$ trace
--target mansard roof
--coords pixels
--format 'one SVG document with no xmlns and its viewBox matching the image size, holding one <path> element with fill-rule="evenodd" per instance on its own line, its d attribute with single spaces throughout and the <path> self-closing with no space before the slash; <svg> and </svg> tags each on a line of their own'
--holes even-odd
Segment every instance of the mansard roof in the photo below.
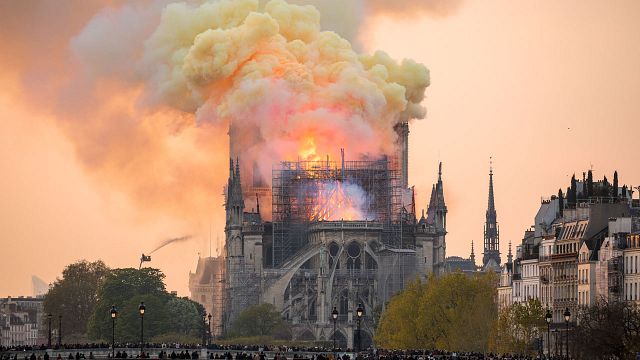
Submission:
<svg viewBox="0 0 640 360">
<path fill-rule="evenodd" d="M 446 267 L 449 272 L 455 272 L 459 270 L 463 272 L 476 271 L 476 267 L 474 263 L 469 259 L 464 259 L 458 256 L 451 256 L 446 258 Z"/>
</svg>

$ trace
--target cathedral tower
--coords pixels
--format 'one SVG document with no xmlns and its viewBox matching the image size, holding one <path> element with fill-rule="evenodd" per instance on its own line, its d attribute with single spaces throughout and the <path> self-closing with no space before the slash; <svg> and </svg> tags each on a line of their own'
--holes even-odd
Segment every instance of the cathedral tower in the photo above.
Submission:
<svg viewBox="0 0 640 360">
<path fill-rule="evenodd" d="M 444 272 L 446 253 L 446 224 L 447 208 L 445 203 L 442 176 L 442 163 L 439 163 L 438 172 L 438 181 L 433 186 L 428 208 L 427 213 L 426 223 L 432 227 L 434 231 L 433 252 L 433 270 L 435 274 L 441 274 Z"/>
<path fill-rule="evenodd" d="M 233 159 L 230 159 L 229 177 L 226 192 L 225 206 L 226 214 L 226 221 L 225 232 L 226 236 L 225 247 L 227 252 L 226 256 L 230 258 L 241 256 L 243 255 L 242 229 L 244 213 L 244 202 L 241 183 L 240 179 L 239 160 L 236 160 L 235 167 Z"/>
<path fill-rule="evenodd" d="M 483 268 L 491 267 L 495 269 L 499 269 L 501 262 L 499 248 L 499 228 L 497 222 L 497 217 L 494 198 L 493 175 L 492 166 L 490 166 L 490 171 L 488 205 L 486 213 L 486 219 L 484 233 L 484 243 L 483 264 Z"/>
</svg>

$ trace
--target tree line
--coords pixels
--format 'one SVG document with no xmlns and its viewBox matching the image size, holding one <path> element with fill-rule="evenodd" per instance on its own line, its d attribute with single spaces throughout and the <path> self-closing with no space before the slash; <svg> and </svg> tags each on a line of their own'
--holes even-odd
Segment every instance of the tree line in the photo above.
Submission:
<svg viewBox="0 0 640 360">
<path fill-rule="evenodd" d="M 378 324 L 374 340 L 379 348 L 398 349 L 435 349 L 447 351 L 537 355 L 543 351 L 543 341 L 547 336 L 547 326 L 545 319 L 548 310 L 537 298 L 515 303 L 498 312 L 495 301 L 497 278 L 493 273 L 469 276 L 459 273 L 442 275 L 438 278 L 430 277 L 425 283 L 417 279 L 388 302 Z M 594 305 L 580 308 L 570 326 L 568 338 L 571 357 L 585 360 L 610 358 L 621 359 L 635 359 L 636 354 L 640 352 L 640 306 L 625 301 L 599 302 Z"/>
<path fill-rule="evenodd" d="M 431 276 L 425 283 L 417 279 L 408 285 L 405 289 L 390 300 L 381 316 L 375 336 L 375 342 L 378 347 L 390 349 L 435 349 L 470 352 L 488 352 L 488 339 L 494 320 L 497 316 L 497 307 L 495 301 L 495 287 L 497 276 L 491 273 L 468 276 L 461 273 L 455 273 L 437 277 Z"/>
<path fill-rule="evenodd" d="M 196 343 L 200 342 L 206 329 L 204 320 L 205 310 L 201 305 L 185 297 L 181 298 L 167 292 L 164 283 L 165 276 L 160 270 L 151 268 L 133 269 L 134 268 L 110 269 L 101 261 L 89 262 L 84 260 L 69 265 L 63 270 L 62 277 L 57 279 L 46 294 L 44 300 L 44 310 L 46 314 L 51 314 L 55 317 L 62 316 L 62 331 L 64 343 L 111 342 L 113 324 L 110 312 L 113 305 L 117 308 L 118 315 L 115 321 L 115 336 L 118 343 L 135 342 L 140 341 L 140 316 L 138 309 L 140 303 L 144 302 L 146 309 L 144 316 L 144 329 L 145 342 L 169 342 Z"/>
</svg>

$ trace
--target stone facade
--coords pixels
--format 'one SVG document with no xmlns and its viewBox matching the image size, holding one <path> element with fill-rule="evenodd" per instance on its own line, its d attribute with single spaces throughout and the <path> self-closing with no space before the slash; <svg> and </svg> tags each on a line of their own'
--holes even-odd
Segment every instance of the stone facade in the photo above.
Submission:
<svg viewBox="0 0 640 360">
<path fill-rule="evenodd" d="M 45 334 L 48 330 L 44 324 L 45 317 L 43 315 L 43 297 L 21 297 L 15 298 L 9 297 L 7 298 L 0 298 L 0 345 L 5 347 L 16 346 L 23 346 L 36 345 L 46 343 Z"/>
<path fill-rule="evenodd" d="M 225 262 L 223 257 L 206 257 L 204 258 L 199 258 L 195 273 L 189 273 L 189 281 L 190 299 L 199 303 L 204 307 L 206 312 L 211 315 L 211 333 L 214 338 L 222 334 L 223 305 L 224 283 L 225 279 L 224 268 Z"/>
<path fill-rule="evenodd" d="M 427 211 L 419 220 L 415 216 L 415 203 L 400 206 L 398 214 L 391 214 L 386 219 L 375 215 L 368 219 L 340 220 L 315 219 L 286 223 L 264 220 L 260 208 L 261 200 L 258 194 L 251 198 L 243 188 L 239 163 L 231 160 L 229 180 L 226 188 L 225 269 L 224 309 L 222 322 L 227 329 L 242 311 L 250 306 L 262 303 L 271 303 L 293 327 L 293 340 L 330 343 L 335 338 L 339 346 L 354 348 L 357 325 L 355 310 L 360 304 L 364 310 L 364 315 L 360 322 L 363 346 L 371 344 L 375 326 L 374 320 L 381 314 L 387 301 L 418 276 L 425 280 L 429 274 L 443 274 L 445 267 L 446 209 L 440 165 L 438 179 L 433 188 Z M 342 170 L 323 164 L 314 165 L 313 171 L 318 171 L 318 166 L 323 167 L 319 174 L 334 184 L 349 176 L 356 176 L 369 171 L 382 178 L 390 176 L 378 162 L 369 165 L 349 164 L 352 173 L 345 173 L 343 160 Z M 277 243 L 286 235 L 292 250 L 284 252 Z M 283 203 L 273 195 L 272 216 Z M 412 198 L 412 190 L 399 185 L 404 198 Z M 377 197 L 394 200 L 384 191 L 394 191 L 383 187 Z M 339 312 L 333 333 L 334 324 L 330 314 L 334 308 Z M 299 176 L 291 178 L 295 186 L 301 186 Z M 250 212 L 244 208 L 247 202 L 255 206 Z M 299 200 L 289 200 L 296 206 L 302 206 Z M 307 165 L 292 163 L 294 169 Z M 316 181 L 313 176 L 309 176 L 309 183 Z M 287 209 L 291 209 L 291 203 L 286 203 Z M 378 185 L 374 181 L 370 187 Z"/>
<path fill-rule="evenodd" d="M 635 302 L 636 304 L 640 304 L 640 232 L 635 232 L 627 235 L 626 238 L 626 247 L 623 252 L 624 270 L 624 299 L 628 301 Z"/>
</svg>

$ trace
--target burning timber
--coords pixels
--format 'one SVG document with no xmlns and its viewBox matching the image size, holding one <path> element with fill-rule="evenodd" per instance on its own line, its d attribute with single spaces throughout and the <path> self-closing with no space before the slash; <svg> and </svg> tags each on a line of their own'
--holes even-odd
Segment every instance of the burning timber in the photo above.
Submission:
<svg viewBox="0 0 640 360">
<path fill-rule="evenodd" d="M 386 302 L 416 277 L 442 273 L 445 255 L 446 218 L 441 172 L 433 188 L 427 212 L 418 219 L 415 212 L 413 189 L 406 186 L 403 161 L 394 161 L 385 157 L 375 160 L 345 161 L 344 154 L 340 160 L 283 162 L 272 170 L 271 188 L 255 183 L 243 186 L 239 161 L 230 161 L 225 207 L 226 211 L 225 276 L 223 327 L 228 328 L 243 309 L 259 303 L 272 303 L 292 325 L 294 341 L 332 342 L 334 334 L 331 313 L 334 308 L 338 311 L 335 338 L 341 347 L 353 347 L 356 322 L 354 309 L 361 303 L 365 314 L 362 320 L 362 345 L 370 344 L 374 329 L 374 316 L 381 312 Z M 261 198 L 270 198 L 270 220 L 260 211 Z M 246 212 L 245 203 L 256 206 Z"/>
</svg>

